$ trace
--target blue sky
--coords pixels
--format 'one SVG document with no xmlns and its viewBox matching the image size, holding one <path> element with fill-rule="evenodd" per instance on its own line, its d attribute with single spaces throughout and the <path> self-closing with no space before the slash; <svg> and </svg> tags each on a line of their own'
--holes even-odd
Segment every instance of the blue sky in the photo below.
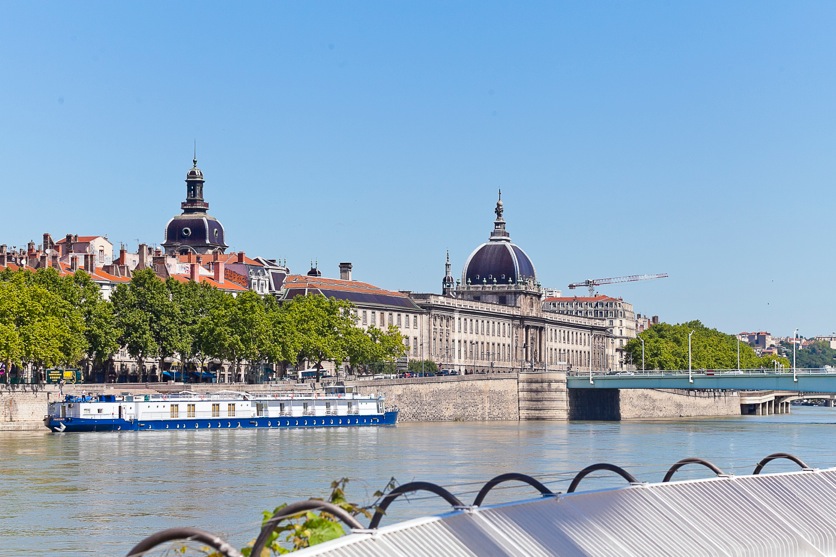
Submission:
<svg viewBox="0 0 836 557">
<path fill-rule="evenodd" d="M 222 220 L 231 249 L 286 260 L 292 271 L 305 273 L 314 259 L 325 276 L 338 276 L 338 262 L 352 261 L 354 278 L 395 290 L 439 292 L 447 249 L 457 277 L 470 252 L 489 237 L 498 188 L 502 190 L 508 231 L 533 260 L 543 285 L 576 294 L 565 286 L 584 279 L 665 272 L 670 278 L 599 287 L 601 293 L 626 298 L 639 311 L 672 323 L 696 319 L 728 333 L 755 330 L 810 336 L 836 331 L 835 259 L 829 249 L 836 167 L 836 3 L 830 2 L 82 2 L 1 2 L 0 7 L 0 243 L 19 246 L 49 233 L 105 234 L 115 245 L 160 244 L 167 219 L 179 212 L 195 140 L 211 214 Z"/>
</svg>

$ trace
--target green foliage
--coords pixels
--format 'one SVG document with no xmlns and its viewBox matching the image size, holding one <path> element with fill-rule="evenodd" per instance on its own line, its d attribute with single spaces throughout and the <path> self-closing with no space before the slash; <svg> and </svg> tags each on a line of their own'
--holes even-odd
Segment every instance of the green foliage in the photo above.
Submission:
<svg viewBox="0 0 836 557">
<path fill-rule="evenodd" d="M 394 361 L 406 353 L 407 348 L 404 342 L 404 337 L 396 327 L 389 325 L 385 331 L 373 326 L 365 330 L 353 326 L 346 338 L 347 353 L 350 365 L 354 369 L 368 373 L 394 373 L 396 370 Z"/>
<path fill-rule="evenodd" d="M 46 269 L 33 273 L 26 271 L 12 272 L 6 269 L 0 276 L 0 359 L 6 367 L 31 365 L 36 369 L 58 366 L 74 366 L 90 347 L 85 334 L 88 330 L 83 313 L 83 286 L 76 285 L 70 277 L 60 277 L 54 269 Z"/>
<path fill-rule="evenodd" d="M 825 341 L 817 341 L 806 344 L 802 349 L 799 345 L 796 349 L 796 368 L 821 368 L 825 366 L 836 366 L 836 350 L 830 348 L 829 343 Z M 793 350 L 792 342 L 783 342 L 781 345 L 785 354 L 791 359 Z M 790 366 L 792 365 L 790 360 Z"/>
<path fill-rule="evenodd" d="M 36 271 L 0 271 L 0 359 L 8 368 L 30 364 L 36 367 L 77 366 L 83 357 L 93 369 L 104 365 L 122 345 L 141 365 L 146 359 L 179 356 L 184 360 L 197 361 L 202 369 L 208 360 L 216 358 L 232 361 L 238 369 L 242 363 L 287 362 L 298 364 L 307 361 L 320 368 L 327 361 L 361 367 L 374 363 L 394 367 L 394 361 L 408 350 L 399 329 L 391 326 L 384 330 L 373 327 L 367 330 L 357 327 L 352 303 L 318 295 L 299 296 L 281 305 L 272 297 L 263 298 L 250 290 L 235 297 L 203 283 L 160 280 L 151 269 L 137 270 L 129 283 L 117 285 L 109 301 L 103 300 L 98 287 L 84 270 L 63 277 L 54 269 L 47 268 Z"/>
<path fill-rule="evenodd" d="M 691 369 L 735 369 L 737 365 L 738 340 L 736 336 L 723 333 L 705 326 L 699 320 L 674 325 L 663 323 L 657 324 L 639 335 L 645 344 L 644 348 L 645 370 L 679 370 L 688 369 L 689 363 L 688 341 L 691 331 Z M 740 365 L 741 369 L 774 368 L 773 360 L 788 365 L 785 358 L 770 356 L 759 357 L 752 347 L 740 342 Z M 641 368 L 642 354 L 642 342 L 637 338 L 628 342 L 626 348 L 637 368 Z"/>
<path fill-rule="evenodd" d="M 410 360 L 407 367 L 408 371 L 417 373 L 424 372 L 437 372 L 438 368 L 437 364 L 431 360 Z"/>
<path fill-rule="evenodd" d="M 151 269 L 144 269 L 135 272 L 129 284 L 118 285 L 111 297 L 113 305 L 115 322 L 120 334 L 119 338 L 120 344 L 126 347 L 130 355 L 141 362 L 150 357 L 164 358 L 183 351 L 186 344 L 181 325 L 179 308 L 174 302 L 166 285 L 160 281 Z"/>
<path fill-rule="evenodd" d="M 341 537 L 346 533 L 340 521 L 333 515 L 325 511 L 305 511 L 284 519 L 274 526 L 261 557 L 268 557 L 272 555 L 289 553 Z M 345 491 L 349 478 L 342 478 L 331 483 L 331 493 L 327 501 L 355 517 L 362 516 L 368 519 L 372 517 L 380 498 L 398 484 L 392 477 L 383 489 L 372 494 L 377 500 L 369 506 L 362 506 L 348 501 Z M 288 504 L 282 504 L 271 512 L 267 511 L 263 513 L 262 528 L 277 513 L 285 508 Z M 249 546 L 241 550 L 243 555 L 250 557 L 253 541 Z"/>
</svg>

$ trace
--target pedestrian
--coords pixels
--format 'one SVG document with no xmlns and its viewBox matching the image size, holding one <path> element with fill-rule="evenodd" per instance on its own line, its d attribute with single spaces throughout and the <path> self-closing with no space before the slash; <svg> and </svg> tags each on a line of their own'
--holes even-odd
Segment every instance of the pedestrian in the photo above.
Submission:
<svg viewBox="0 0 836 557">
<path fill-rule="evenodd" d="M 59 395 L 62 396 L 63 396 L 63 388 L 65 384 L 65 380 L 62 378 L 61 378 L 58 384 L 59 386 Z"/>
</svg>

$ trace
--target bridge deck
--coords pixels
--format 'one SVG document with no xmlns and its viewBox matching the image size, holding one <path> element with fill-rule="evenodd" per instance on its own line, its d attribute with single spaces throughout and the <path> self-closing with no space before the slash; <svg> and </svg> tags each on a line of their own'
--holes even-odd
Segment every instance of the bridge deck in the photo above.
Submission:
<svg viewBox="0 0 836 557">
<path fill-rule="evenodd" d="M 611 374 L 600 372 L 576 372 L 567 375 L 567 388 L 572 389 L 711 389 L 757 391 L 786 391 L 820 393 L 836 393 L 836 373 L 813 370 L 800 370 L 796 372 L 768 373 L 757 371 L 711 371 L 701 370 L 690 373 L 686 371 L 658 371 L 636 372 L 632 374 Z"/>
</svg>

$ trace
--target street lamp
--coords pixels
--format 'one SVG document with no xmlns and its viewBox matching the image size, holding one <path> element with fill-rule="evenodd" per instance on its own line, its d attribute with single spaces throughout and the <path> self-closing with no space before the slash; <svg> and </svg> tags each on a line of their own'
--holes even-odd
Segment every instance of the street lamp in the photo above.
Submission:
<svg viewBox="0 0 836 557">
<path fill-rule="evenodd" d="M 639 336 L 640 337 L 636 337 L 640 340 L 642 347 L 642 371 L 645 371 L 645 341 Z"/>
<path fill-rule="evenodd" d="M 794 330 L 793 353 L 793 378 L 794 382 L 797 382 L 796 355 L 796 348 L 798 336 L 798 327 Z"/>
<path fill-rule="evenodd" d="M 695 331 L 693 329 L 688 336 L 688 359 L 689 379 L 689 383 L 693 383 L 692 372 L 692 360 L 691 355 L 692 357 L 691 346 L 691 338 Z"/>
<path fill-rule="evenodd" d="M 738 335 L 737 340 L 737 371 L 740 371 L 740 338 Z"/>
</svg>

